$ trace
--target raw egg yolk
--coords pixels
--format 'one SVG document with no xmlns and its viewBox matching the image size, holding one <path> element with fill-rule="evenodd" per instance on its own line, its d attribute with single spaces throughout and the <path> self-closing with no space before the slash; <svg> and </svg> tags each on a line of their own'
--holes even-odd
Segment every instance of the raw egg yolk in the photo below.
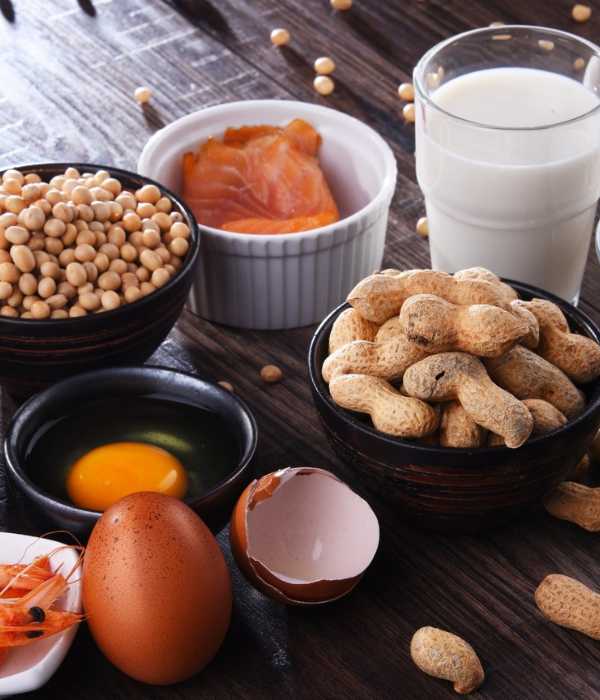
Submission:
<svg viewBox="0 0 600 700">
<path fill-rule="evenodd" d="M 67 477 L 67 492 L 73 503 L 80 507 L 97 511 L 103 511 L 125 496 L 136 492 L 149 491 L 182 498 L 187 490 L 188 481 L 186 472 L 181 463 L 169 452 L 153 445 L 134 442 L 117 442 L 95 448 L 78 459 L 71 468 Z"/>
</svg>

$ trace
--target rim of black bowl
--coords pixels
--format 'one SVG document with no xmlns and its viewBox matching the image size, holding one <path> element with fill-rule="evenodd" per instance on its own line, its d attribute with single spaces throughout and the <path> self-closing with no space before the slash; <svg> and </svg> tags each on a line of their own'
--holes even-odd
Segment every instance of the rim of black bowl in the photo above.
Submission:
<svg viewBox="0 0 600 700">
<path fill-rule="evenodd" d="M 102 379 L 103 374 L 127 374 L 133 371 L 144 373 L 157 372 L 184 376 L 202 385 L 207 385 L 240 407 L 250 426 L 250 441 L 239 460 L 235 469 L 225 478 L 215 484 L 208 490 L 193 499 L 181 499 L 185 504 L 193 508 L 210 499 L 222 489 L 235 480 L 250 464 L 255 454 L 258 442 L 258 425 L 253 413 L 243 399 L 222 387 L 218 383 L 209 381 L 190 373 L 160 365 L 127 365 L 83 372 L 58 382 L 32 397 L 22 404 L 11 419 L 4 442 L 3 452 L 8 468 L 26 492 L 44 503 L 54 507 L 57 503 L 70 515 L 76 518 L 86 517 L 91 520 L 102 515 L 102 511 L 96 511 L 79 507 L 70 502 L 57 497 L 41 488 L 30 478 L 22 467 L 18 458 L 15 440 L 15 435 L 21 425 L 27 422 L 30 416 L 48 396 L 60 391 L 63 387 L 84 382 L 90 379 Z"/>
<path fill-rule="evenodd" d="M 133 307 L 140 309 L 153 303 L 170 292 L 180 279 L 195 265 L 199 252 L 199 230 L 194 216 L 185 202 L 178 196 L 159 182 L 133 171 L 101 164 L 76 162 L 47 162 L 39 164 L 26 164 L 10 166 L 0 169 L 0 174 L 10 169 L 16 169 L 26 174 L 31 173 L 54 176 L 60 174 L 69 167 L 73 167 L 82 172 L 100 170 L 105 170 L 121 180 L 137 180 L 142 184 L 151 184 L 156 186 L 183 211 L 187 219 L 187 223 L 190 228 L 192 243 L 182 266 L 170 280 L 167 284 L 159 288 L 154 292 L 134 302 L 120 306 L 115 309 L 102 312 L 102 317 L 111 318 L 117 318 Z M 17 327 L 22 326 L 56 329 L 58 325 L 63 324 L 70 326 L 76 324 L 80 327 L 87 323 L 93 323 L 92 319 L 98 319 L 98 314 L 91 313 L 85 316 L 63 319 L 27 319 L 1 316 L 0 323 L 13 325 Z"/>
<path fill-rule="evenodd" d="M 321 367 L 317 365 L 316 349 L 324 334 L 328 337 L 333 322 L 342 311 L 352 307 L 345 301 L 332 310 L 319 325 L 311 339 L 308 354 L 308 367 L 310 381 L 313 389 L 319 396 L 336 414 L 341 420 L 354 429 L 372 438 L 376 438 L 392 446 L 409 447 L 425 455 L 439 455 L 452 454 L 456 456 L 478 454 L 514 454 L 517 450 L 504 446 L 472 448 L 456 448 L 421 445 L 409 440 L 393 437 L 379 431 L 358 419 L 358 414 L 340 407 L 332 400 L 321 372 Z M 566 312 L 567 317 L 574 316 L 590 337 L 600 343 L 600 327 L 584 312 L 563 299 L 538 287 L 506 278 L 501 280 L 514 288 L 519 294 L 523 293 L 529 297 L 543 298 L 553 302 Z M 574 419 L 569 421 L 563 426 L 546 434 L 535 437 L 527 441 L 524 446 L 536 445 L 559 433 L 567 431 L 581 422 L 600 405 L 600 391 L 596 391 L 596 395 L 593 400 L 589 400 L 583 412 Z"/>
</svg>

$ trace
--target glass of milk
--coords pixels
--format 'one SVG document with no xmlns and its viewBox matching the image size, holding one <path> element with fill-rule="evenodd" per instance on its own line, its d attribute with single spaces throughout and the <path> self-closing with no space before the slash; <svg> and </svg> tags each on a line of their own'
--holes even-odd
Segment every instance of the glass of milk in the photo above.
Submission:
<svg viewBox="0 0 600 700">
<path fill-rule="evenodd" d="M 501 276 L 541 287 L 569 301 L 577 302 L 588 252 L 600 190 L 600 49 L 584 39 L 559 31 L 536 27 L 511 25 L 471 31 L 449 39 L 432 48 L 420 61 L 414 71 L 416 118 L 416 161 L 418 182 L 424 194 L 428 220 L 432 267 L 452 273 L 466 267 L 485 266 Z"/>
</svg>

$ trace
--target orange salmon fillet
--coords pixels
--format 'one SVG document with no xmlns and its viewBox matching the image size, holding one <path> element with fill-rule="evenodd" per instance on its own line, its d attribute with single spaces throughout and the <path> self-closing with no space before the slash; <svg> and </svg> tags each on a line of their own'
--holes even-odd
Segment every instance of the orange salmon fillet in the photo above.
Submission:
<svg viewBox="0 0 600 700">
<path fill-rule="evenodd" d="M 263 234 L 275 234 L 305 231 L 339 221 L 339 211 L 317 159 L 321 139 L 315 129 L 305 121 L 296 118 L 284 128 L 262 125 L 227 129 L 222 140 L 212 138 L 200 146 L 196 153 L 185 153 L 183 160 L 183 196 L 201 224 L 233 232 Z"/>
</svg>

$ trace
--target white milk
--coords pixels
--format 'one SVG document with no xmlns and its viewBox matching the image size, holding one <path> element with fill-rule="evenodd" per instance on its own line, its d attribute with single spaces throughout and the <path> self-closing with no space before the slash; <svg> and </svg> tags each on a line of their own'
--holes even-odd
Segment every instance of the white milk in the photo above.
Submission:
<svg viewBox="0 0 600 700">
<path fill-rule="evenodd" d="M 597 201 L 600 196 L 600 113 L 565 125 L 556 125 L 586 113 L 600 103 L 598 97 L 574 80 L 555 73 L 525 68 L 497 68 L 472 72 L 449 81 L 433 92 L 432 99 L 443 111 L 478 123 L 519 130 L 485 129 L 448 116 L 421 101 L 417 109 L 417 177 L 425 196 L 430 235 L 432 267 L 450 272 L 473 266 L 486 266 L 502 276 L 534 284 L 569 300 L 577 298 L 589 247 Z M 531 129 L 552 124 L 553 128 Z"/>
</svg>

